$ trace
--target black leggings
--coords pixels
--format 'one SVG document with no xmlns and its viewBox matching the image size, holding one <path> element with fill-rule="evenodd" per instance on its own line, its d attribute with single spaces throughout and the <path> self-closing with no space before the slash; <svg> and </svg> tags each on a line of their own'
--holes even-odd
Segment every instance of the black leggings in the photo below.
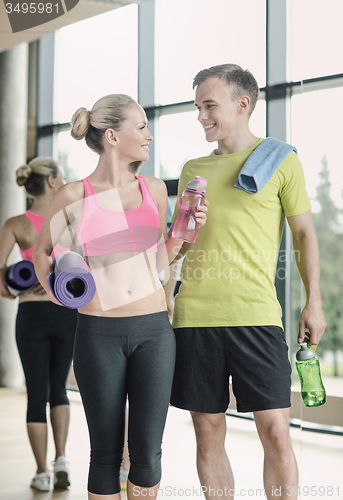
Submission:
<svg viewBox="0 0 343 500">
<path fill-rule="evenodd" d="M 129 480 L 135 485 L 143 487 L 153 487 L 161 480 L 161 444 L 170 397 L 175 361 L 175 337 L 169 321 L 167 311 L 157 313 L 131 317 L 98 317 L 79 314 L 74 353 L 74 369 L 85 411 L 89 430 L 91 447 L 91 458 L 88 482 L 88 491 L 95 494 L 106 495 L 117 494 L 120 490 L 119 476 L 124 444 L 125 412 L 127 394 L 129 401 L 129 414 L 128 437 L 130 460 Z"/>
<path fill-rule="evenodd" d="M 46 403 L 50 402 L 50 409 L 56 406 L 69 404 L 66 392 L 66 383 L 72 360 L 74 339 L 77 319 L 77 311 L 65 308 L 46 301 L 34 301 L 19 304 L 16 322 L 16 341 L 26 380 L 28 402 L 27 413 L 27 422 L 47 423 L 46 412 Z"/>
</svg>

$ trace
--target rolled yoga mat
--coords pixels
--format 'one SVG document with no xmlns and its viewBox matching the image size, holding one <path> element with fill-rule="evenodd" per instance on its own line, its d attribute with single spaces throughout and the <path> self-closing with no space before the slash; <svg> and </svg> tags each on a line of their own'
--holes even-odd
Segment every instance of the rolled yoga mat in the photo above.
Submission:
<svg viewBox="0 0 343 500">
<path fill-rule="evenodd" d="M 53 261 L 54 271 L 46 278 L 51 291 L 57 300 L 63 305 L 69 308 L 74 309 L 80 308 L 85 306 L 93 299 L 96 289 L 95 282 L 88 265 L 80 255 L 72 251 L 65 251 L 58 254 Z"/>
<path fill-rule="evenodd" d="M 7 287 L 12 295 L 16 296 L 21 293 L 28 291 L 33 288 L 37 281 L 37 277 L 35 272 L 34 265 L 31 261 L 26 260 L 22 260 L 17 263 L 10 266 L 7 271 L 5 283 Z"/>
</svg>

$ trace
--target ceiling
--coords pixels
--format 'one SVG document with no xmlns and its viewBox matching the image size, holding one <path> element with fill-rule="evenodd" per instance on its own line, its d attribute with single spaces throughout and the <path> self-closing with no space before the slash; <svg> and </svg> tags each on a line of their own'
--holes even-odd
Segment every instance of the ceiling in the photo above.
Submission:
<svg viewBox="0 0 343 500">
<path fill-rule="evenodd" d="M 54 31 L 59 28 L 94 16 L 129 4 L 136 3 L 134 0 L 79 0 L 76 6 L 67 12 L 67 8 L 63 9 L 66 13 L 60 17 L 39 26 L 15 33 L 12 32 L 11 25 L 6 12 L 5 3 L 12 1 L 10 0 L 0 0 L 0 52 L 7 50 L 20 43 L 25 42 L 32 42 L 45 35 Z M 65 8 L 66 6 L 66 0 L 61 0 Z M 12 0 L 13 5 L 18 2 Z M 26 1 L 29 5 L 30 0 Z"/>
</svg>

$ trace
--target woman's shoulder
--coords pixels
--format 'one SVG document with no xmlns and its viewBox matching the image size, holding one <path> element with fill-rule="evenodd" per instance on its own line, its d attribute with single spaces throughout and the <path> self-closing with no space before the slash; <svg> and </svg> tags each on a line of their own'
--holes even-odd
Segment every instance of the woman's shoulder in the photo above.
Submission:
<svg viewBox="0 0 343 500">
<path fill-rule="evenodd" d="M 150 176 L 146 176 L 148 177 L 145 177 L 148 187 L 154 199 L 157 204 L 158 210 L 162 207 L 167 207 L 167 201 L 168 197 L 167 190 L 165 183 L 160 179 L 155 177 Z"/>
<path fill-rule="evenodd" d="M 84 185 L 82 180 L 79 180 L 75 181 L 69 182 L 63 185 L 58 191 L 59 194 L 60 192 L 64 196 L 72 198 L 76 198 L 83 197 L 84 193 Z"/>
<path fill-rule="evenodd" d="M 30 233 L 31 227 L 32 225 L 28 218 L 23 214 L 16 216 L 12 217 L 6 220 L 2 227 L 1 232 L 2 236 L 9 236 L 13 237 L 18 242 L 22 235 L 26 235 Z"/>
<path fill-rule="evenodd" d="M 61 186 L 50 202 L 47 212 L 47 218 L 48 224 L 56 215 L 59 218 L 62 213 L 66 210 L 69 217 L 71 217 L 71 214 L 75 214 L 82 210 L 83 203 L 84 197 L 84 189 L 82 181 L 73 181 Z"/>
<path fill-rule="evenodd" d="M 82 180 L 70 182 L 60 187 L 54 198 L 56 202 L 64 204 L 66 203 L 70 204 L 79 201 L 84 198 L 84 186 Z"/>
<path fill-rule="evenodd" d="M 28 219 L 25 215 L 26 214 L 22 214 L 20 215 L 14 216 L 10 218 L 5 221 L 4 226 L 8 229 L 12 229 L 13 231 L 24 227 L 28 223 L 30 223 Z"/>
<path fill-rule="evenodd" d="M 166 184 L 160 179 L 156 177 L 150 176 L 142 176 L 140 177 L 144 177 L 147 183 L 150 190 L 160 194 L 165 194 L 167 190 L 166 188 Z"/>
</svg>

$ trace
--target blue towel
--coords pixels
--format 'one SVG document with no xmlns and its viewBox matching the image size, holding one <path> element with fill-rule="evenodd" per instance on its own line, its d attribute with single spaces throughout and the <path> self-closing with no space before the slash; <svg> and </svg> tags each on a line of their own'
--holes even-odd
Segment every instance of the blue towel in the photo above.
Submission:
<svg viewBox="0 0 343 500">
<path fill-rule="evenodd" d="M 234 185 L 235 187 L 252 194 L 256 193 L 262 189 L 270 179 L 281 163 L 291 151 L 297 152 L 296 148 L 288 144 L 273 138 L 268 137 L 255 149 L 244 164 Z"/>
</svg>

